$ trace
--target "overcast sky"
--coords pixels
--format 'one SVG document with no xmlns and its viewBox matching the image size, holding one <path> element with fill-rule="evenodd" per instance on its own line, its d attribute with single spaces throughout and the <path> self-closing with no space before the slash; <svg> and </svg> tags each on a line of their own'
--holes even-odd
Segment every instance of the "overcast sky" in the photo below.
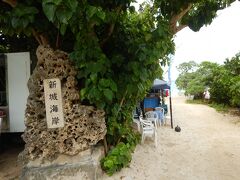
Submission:
<svg viewBox="0 0 240 180">
<path fill-rule="evenodd" d="M 213 21 L 210 25 L 202 27 L 199 32 L 194 32 L 187 28 L 184 29 L 178 33 L 174 39 L 176 46 L 176 50 L 172 66 L 172 78 L 173 80 L 177 78 L 178 73 L 175 67 L 181 63 L 193 60 L 199 63 L 205 60 L 215 62 L 222 64 L 226 58 L 230 58 L 240 51 L 240 2 L 236 1 L 229 7 L 223 10 L 218 11 L 218 15 Z"/>
<path fill-rule="evenodd" d="M 174 59 L 172 65 L 172 80 L 176 79 L 178 75 L 176 68 L 176 66 L 183 62 L 187 62 L 193 60 L 199 63 L 203 61 L 208 61 L 217 62 L 220 64 L 222 64 L 226 58 L 230 58 L 240 51 L 240 1 L 235 1 L 230 7 L 223 9 L 225 10 L 218 11 L 218 15 L 213 21 L 210 25 L 202 27 L 199 32 L 194 32 L 187 28 L 184 29 L 177 33 L 174 39 L 176 45 L 176 49 Z M 139 4 L 145 0 L 138 0 Z M 135 4 L 136 9 L 139 8 Z M 167 77 L 165 73 L 165 81 Z"/>
</svg>

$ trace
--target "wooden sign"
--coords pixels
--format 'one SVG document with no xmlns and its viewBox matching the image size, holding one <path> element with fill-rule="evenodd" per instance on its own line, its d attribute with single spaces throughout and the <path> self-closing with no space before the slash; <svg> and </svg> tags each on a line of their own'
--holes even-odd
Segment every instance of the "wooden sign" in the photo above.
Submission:
<svg viewBox="0 0 240 180">
<path fill-rule="evenodd" d="M 44 82 L 44 88 L 45 102 L 46 114 L 47 124 L 48 128 L 57 128 L 64 127 L 64 122 L 62 106 L 62 100 L 61 87 L 61 83 L 59 79 L 55 78 L 56 79 L 45 79 Z"/>
</svg>

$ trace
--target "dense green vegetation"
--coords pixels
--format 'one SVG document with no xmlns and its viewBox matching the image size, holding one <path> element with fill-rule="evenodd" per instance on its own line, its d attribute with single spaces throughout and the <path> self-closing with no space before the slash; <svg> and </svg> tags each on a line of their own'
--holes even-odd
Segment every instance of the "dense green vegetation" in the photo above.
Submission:
<svg viewBox="0 0 240 180">
<path fill-rule="evenodd" d="M 0 38 L 1 44 L 5 44 L 6 49 L 9 51 L 32 47 L 36 47 L 37 44 L 46 45 L 69 52 L 71 58 L 74 62 L 78 72 L 77 76 L 79 83 L 81 98 L 83 104 L 90 104 L 105 110 L 106 114 L 107 132 L 107 140 L 109 147 L 117 147 L 110 151 L 108 156 L 102 162 L 102 166 L 110 175 L 129 163 L 131 159 L 129 155 L 130 150 L 133 150 L 138 141 L 137 134 L 131 129 L 132 119 L 132 111 L 137 102 L 142 99 L 156 77 L 160 78 L 162 74 L 162 70 L 159 64 L 164 65 L 168 63 L 168 55 L 174 53 L 173 35 L 188 25 L 194 31 L 199 30 L 203 25 L 211 23 L 216 14 L 217 10 L 227 7 L 234 0 L 175 0 L 171 1 L 161 0 L 153 0 L 143 4 L 138 12 L 131 5 L 132 0 L 100 0 L 96 1 L 90 0 L 21 0 L 17 1 L 13 0 L 2 0 L 0 3 L 0 24 L 1 38 L 4 34 L 5 39 Z M 17 40 L 22 40 L 23 46 L 14 48 Z"/>
<path fill-rule="evenodd" d="M 211 97 L 211 101 L 212 101 L 218 104 L 223 104 L 219 106 L 227 106 L 225 105 L 234 106 L 240 106 L 240 52 L 234 56 L 234 57 L 230 59 L 226 59 L 223 65 L 218 65 L 220 64 L 205 61 L 198 65 L 198 64 L 192 61 L 187 63 L 183 63 L 178 67 L 180 74 L 176 81 L 178 88 L 185 90 L 185 94 L 194 95 L 195 99 L 200 99 L 203 97 L 203 93 L 206 88 L 210 88 Z"/>
</svg>

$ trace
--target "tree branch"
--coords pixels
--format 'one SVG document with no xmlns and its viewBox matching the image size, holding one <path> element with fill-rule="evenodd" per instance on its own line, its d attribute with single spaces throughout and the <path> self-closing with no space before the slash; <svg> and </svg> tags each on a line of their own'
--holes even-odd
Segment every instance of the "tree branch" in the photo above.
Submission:
<svg viewBox="0 0 240 180">
<path fill-rule="evenodd" d="M 127 88 L 121 100 L 120 105 L 118 109 L 117 114 L 118 116 L 119 111 L 120 111 L 125 100 L 125 98 L 128 92 Z"/>
<path fill-rule="evenodd" d="M 107 36 L 101 41 L 100 46 L 103 47 L 104 45 L 108 40 L 111 36 L 113 32 L 115 27 L 115 23 L 111 23 L 113 24 L 109 24 L 111 25 L 109 26 Z M 120 12 L 122 8 L 122 5 L 116 8 L 116 15 L 117 17 Z"/>
<path fill-rule="evenodd" d="M 176 32 L 176 33 L 182 30 L 184 28 L 188 26 L 186 25 L 179 25 L 178 27 L 177 25 Z"/>
<path fill-rule="evenodd" d="M 101 47 L 103 47 L 103 46 L 108 40 L 111 36 L 113 32 L 115 26 L 115 22 L 113 25 L 112 23 L 109 27 L 109 29 L 107 35 L 102 41 L 100 44 Z"/>
<path fill-rule="evenodd" d="M 55 45 L 56 50 L 57 49 L 59 49 L 60 45 L 60 34 L 58 29 L 58 31 Z"/>
<path fill-rule="evenodd" d="M 44 46 L 48 45 L 48 41 L 46 37 L 42 34 L 40 34 L 34 29 L 32 29 L 32 34 L 37 41 L 40 45 L 44 45 Z M 12 8 L 15 8 L 17 4 L 17 0 L 2 0 L 2 2 L 3 2 L 10 5 Z"/>
<path fill-rule="evenodd" d="M 32 33 L 35 39 L 36 39 L 40 46 L 41 45 L 46 46 L 50 43 L 48 43 L 48 39 L 47 39 L 45 35 L 44 37 L 44 35 L 39 33 L 34 29 L 32 29 Z"/>
<path fill-rule="evenodd" d="M 171 31 L 175 34 L 181 30 L 188 25 L 181 25 L 177 26 L 177 22 L 182 19 L 183 16 L 191 9 L 193 4 L 191 2 L 186 8 L 182 10 L 179 14 L 173 15 L 170 21 L 170 25 Z"/>
<path fill-rule="evenodd" d="M 17 0 L 2 0 L 2 2 L 4 2 L 8 4 L 12 7 L 14 7 L 12 8 L 16 7 L 17 3 Z"/>
<path fill-rule="evenodd" d="M 38 34 L 35 30 L 34 28 L 32 31 L 32 33 L 34 37 L 41 46 L 41 40 L 38 35 Z"/>
<path fill-rule="evenodd" d="M 39 35 L 39 36 L 41 40 L 41 45 L 45 46 L 49 45 L 49 43 L 47 37 L 42 34 Z"/>
</svg>

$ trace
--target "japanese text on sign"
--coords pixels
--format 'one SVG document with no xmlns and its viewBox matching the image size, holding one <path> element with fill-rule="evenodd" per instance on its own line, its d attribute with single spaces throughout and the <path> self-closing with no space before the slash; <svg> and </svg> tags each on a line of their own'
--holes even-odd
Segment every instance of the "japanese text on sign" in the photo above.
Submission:
<svg viewBox="0 0 240 180">
<path fill-rule="evenodd" d="M 62 105 L 61 84 L 59 79 L 55 78 L 56 79 L 45 79 L 44 82 L 44 86 L 45 104 L 46 110 L 47 124 L 48 128 L 57 128 L 62 127 L 64 126 L 64 122 L 62 106 Z"/>
</svg>

